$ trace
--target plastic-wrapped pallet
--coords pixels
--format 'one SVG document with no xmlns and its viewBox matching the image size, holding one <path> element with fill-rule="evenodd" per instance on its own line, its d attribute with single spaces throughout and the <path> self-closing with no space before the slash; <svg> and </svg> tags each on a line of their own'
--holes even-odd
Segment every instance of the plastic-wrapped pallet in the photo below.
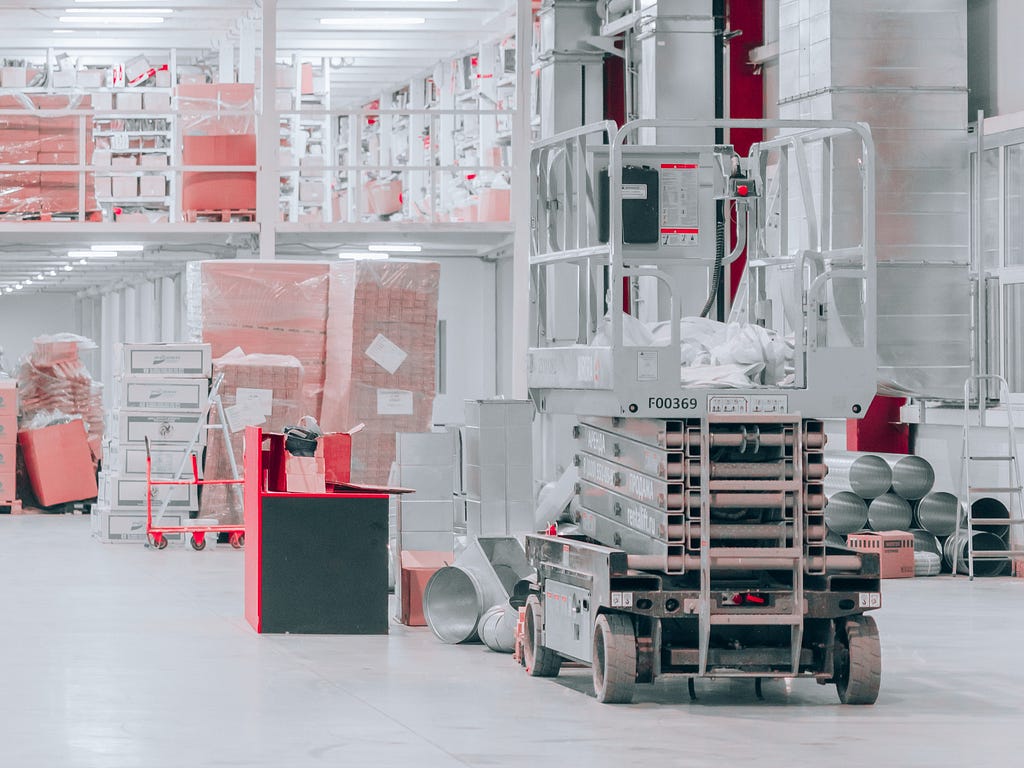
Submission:
<svg viewBox="0 0 1024 768">
<path fill-rule="evenodd" d="M 295 357 L 282 355 L 246 354 L 239 348 L 214 361 L 214 375 L 223 374 L 224 378 L 219 391 L 229 424 L 232 449 L 236 465 L 241 473 L 245 425 L 261 426 L 264 431 L 279 432 L 286 426 L 296 424 L 303 414 L 301 410 L 303 367 Z M 237 524 L 243 521 L 243 511 L 238 499 L 237 486 L 210 485 L 204 488 L 200 511 L 201 518 L 215 518 L 220 524 Z M 230 462 L 220 435 L 208 442 L 204 475 L 209 479 L 231 479 Z M 218 423 L 217 414 L 211 411 L 210 423 Z"/>
</svg>

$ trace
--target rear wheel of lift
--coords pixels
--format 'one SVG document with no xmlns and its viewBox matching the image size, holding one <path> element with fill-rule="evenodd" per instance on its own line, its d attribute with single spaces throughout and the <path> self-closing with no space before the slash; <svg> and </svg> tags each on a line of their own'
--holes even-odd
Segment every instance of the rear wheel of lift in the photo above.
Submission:
<svg viewBox="0 0 1024 768">
<path fill-rule="evenodd" d="M 595 624 L 592 670 L 593 674 L 593 684 L 597 700 L 603 703 L 628 703 L 632 701 L 636 681 L 637 661 L 637 646 L 633 622 L 628 616 L 621 614 L 600 614 Z"/>
<path fill-rule="evenodd" d="M 526 607 L 525 624 L 523 634 L 523 647 L 524 665 L 529 675 L 536 677 L 556 677 L 559 672 L 562 660 L 560 656 L 542 645 L 540 639 L 543 622 L 543 613 L 539 599 L 536 595 L 530 595 L 527 600 Z"/>
<path fill-rule="evenodd" d="M 877 625 L 872 617 L 863 615 L 846 618 L 842 623 L 837 622 L 837 641 L 834 676 L 840 701 L 844 704 L 857 705 L 874 705 L 879 692 L 881 677 L 881 650 Z"/>
</svg>

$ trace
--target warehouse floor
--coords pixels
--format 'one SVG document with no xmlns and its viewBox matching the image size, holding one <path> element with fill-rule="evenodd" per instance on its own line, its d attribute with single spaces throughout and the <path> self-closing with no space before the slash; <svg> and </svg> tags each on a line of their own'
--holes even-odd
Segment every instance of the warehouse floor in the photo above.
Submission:
<svg viewBox="0 0 1024 768">
<path fill-rule="evenodd" d="M 567 670 L 555 682 L 529 678 L 509 659 L 480 647 L 443 646 L 426 630 L 394 626 L 389 637 L 256 636 L 241 617 L 242 555 L 224 546 L 200 553 L 176 546 L 158 553 L 137 545 L 104 545 L 90 539 L 88 518 L 26 516 L 0 519 L 0 615 L 4 617 L 0 709 L 0 765 L 20 768 L 250 766 L 297 768 L 304 766 L 523 766 L 555 768 L 649 765 L 728 766 L 755 759 L 760 766 L 806 765 L 949 766 L 1011 764 L 1024 743 L 1024 667 L 1020 655 L 1024 633 L 1024 579 L 887 581 L 880 615 L 885 667 L 881 697 L 875 707 L 840 707 L 833 689 L 805 681 L 765 684 L 765 702 L 756 700 L 751 682 L 698 682 L 699 702 L 690 703 L 680 681 L 641 688 L 634 706 L 600 706 L 591 695 L 589 670 Z"/>
</svg>

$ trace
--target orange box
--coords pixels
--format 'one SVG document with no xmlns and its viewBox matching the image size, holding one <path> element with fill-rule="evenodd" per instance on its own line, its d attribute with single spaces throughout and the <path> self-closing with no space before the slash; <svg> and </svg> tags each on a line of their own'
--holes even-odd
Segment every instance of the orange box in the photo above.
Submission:
<svg viewBox="0 0 1024 768">
<path fill-rule="evenodd" d="M 16 493 L 16 472 L 14 467 L 0 471 L 0 502 L 11 501 L 17 498 Z"/>
<path fill-rule="evenodd" d="M 847 537 L 847 546 L 860 552 L 879 554 L 881 578 L 906 578 L 914 576 L 914 537 L 912 533 L 897 531 L 884 531 L 882 532 L 866 532 L 851 534 Z"/>
<path fill-rule="evenodd" d="M 17 397 L 17 379 L 4 378 L 0 380 L 0 415 L 17 415 L 18 402 Z"/>
<path fill-rule="evenodd" d="M 436 571 L 452 563 L 454 559 L 453 553 L 437 551 L 416 551 L 402 550 L 401 555 L 401 601 L 400 622 L 408 626 L 427 626 L 423 611 L 423 596 L 427 583 Z"/>
<path fill-rule="evenodd" d="M 188 165 L 251 166 L 256 165 L 256 138 L 254 134 L 235 135 L 185 136 L 182 141 L 183 164 Z"/>
<path fill-rule="evenodd" d="M 17 424 L 17 413 L 15 409 L 14 411 L 6 411 L 0 415 L 0 443 L 7 444 L 14 442 L 17 438 L 18 431 Z"/>
<path fill-rule="evenodd" d="M 66 423 L 34 430 L 25 430 L 18 433 L 18 440 L 33 491 L 41 504 L 47 506 L 93 498 L 97 496 L 97 479 L 87 434 L 82 420 L 76 419 Z"/>
<path fill-rule="evenodd" d="M 17 442 L 10 443 L 5 442 L 0 444 L 0 473 L 5 472 L 14 472 L 16 469 L 16 464 Z"/>
</svg>

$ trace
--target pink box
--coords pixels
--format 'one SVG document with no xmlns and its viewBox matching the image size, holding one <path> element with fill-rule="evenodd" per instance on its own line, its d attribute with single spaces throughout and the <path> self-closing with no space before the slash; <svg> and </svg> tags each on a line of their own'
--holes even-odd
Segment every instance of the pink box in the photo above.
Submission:
<svg viewBox="0 0 1024 768">
<path fill-rule="evenodd" d="M 97 496 L 97 484 L 91 449 L 82 420 L 77 419 L 67 423 L 18 433 L 18 440 L 24 456 L 26 468 L 34 493 L 42 505 L 47 506 L 93 498 Z"/>
<path fill-rule="evenodd" d="M 149 175 L 140 177 L 139 182 L 139 194 L 143 197 L 161 197 L 166 195 L 167 189 L 167 181 L 165 177 L 161 175 Z"/>
<path fill-rule="evenodd" d="M 138 177 L 127 175 L 116 175 L 111 177 L 112 196 L 115 198 L 127 198 L 139 196 L 139 184 Z"/>
<path fill-rule="evenodd" d="M 112 188 L 111 177 L 107 176 L 96 176 L 95 191 L 97 197 L 104 198 L 108 198 L 112 197 Z"/>
</svg>

